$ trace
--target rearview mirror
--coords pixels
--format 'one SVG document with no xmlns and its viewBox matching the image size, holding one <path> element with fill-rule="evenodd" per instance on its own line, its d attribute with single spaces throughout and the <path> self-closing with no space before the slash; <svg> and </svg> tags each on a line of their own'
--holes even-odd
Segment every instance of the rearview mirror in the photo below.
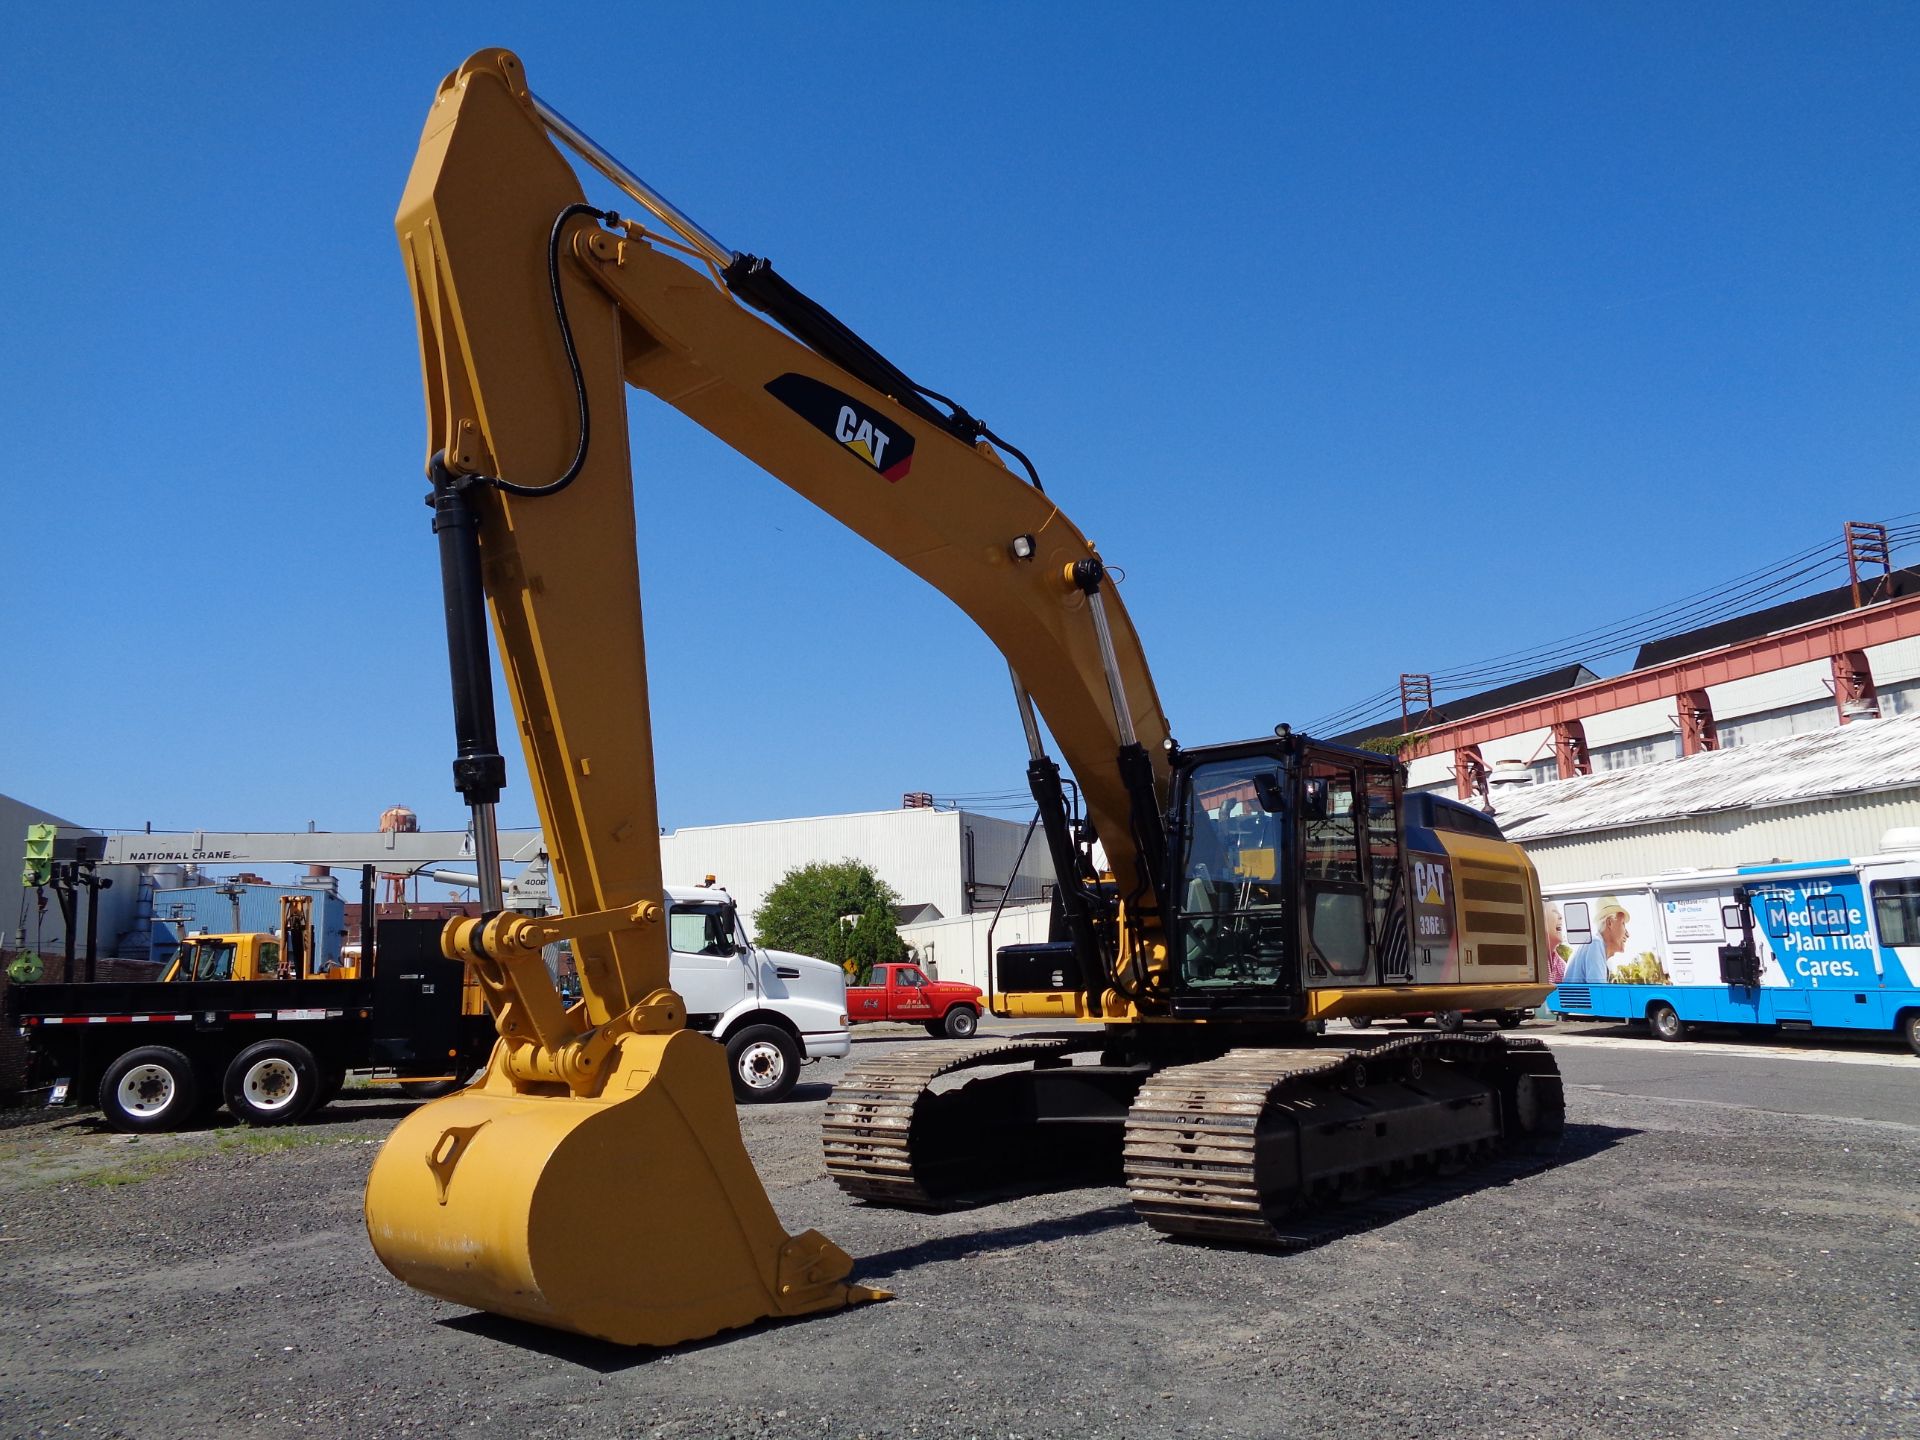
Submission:
<svg viewBox="0 0 1920 1440">
<path fill-rule="evenodd" d="M 1253 782 L 1258 801 L 1269 814 L 1282 814 L 1285 807 L 1284 791 L 1277 774 L 1266 773 L 1253 776 Z"/>
</svg>

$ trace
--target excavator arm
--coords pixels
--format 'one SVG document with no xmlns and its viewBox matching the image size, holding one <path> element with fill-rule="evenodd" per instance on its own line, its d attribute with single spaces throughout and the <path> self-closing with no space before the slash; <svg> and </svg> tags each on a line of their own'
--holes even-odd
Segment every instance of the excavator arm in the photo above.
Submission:
<svg viewBox="0 0 1920 1440">
<path fill-rule="evenodd" d="M 455 782 L 473 809 L 485 916 L 450 925 L 444 947 L 479 979 L 502 1035 L 483 1084 L 418 1111 L 394 1134 L 370 1177 L 366 1214 L 378 1253 L 402 1279 L 450 1299 L 618 1340 L 670 1343 L 771 1314 L 804 1313 L 872 1295 L 843 1282 L 852 1262 L 820 1236 L 786 1237 L 747 1162 L 712 1045 L 689 1032 L 670 984 L 624 386 L 654 393 L 939 589 L 985 630 L 1010 663 L 1039 783 L 1048 771 L 1033 707 L 1054 734 L 1136 918 L 1154 915 L 1169 733 L 1136 633 L 1093 546 L 1037 485 L 1012 474 L 965 411 L 938 403 L 755 258 L 725 250 L 530 92 L 517 56 L 489 49 L 444 80 L 435 99 L 396 220 L 417 310 L 429 418 L 428 469 L 443 572 L 459 748 Z M 488 624 L 499 651 L 564 919 L 501 913 L 493 811 L 506 775 L 492 717 Z M 647 214 L 637 222 L 589 207 L 556 136 L 613 179 Z M 566 1009 L 540 958 L 543 947 L 571 940 L 585 998 Z M 583 1245 L 578 1231 L 639 1205 L 623 1240 Z M 674 1267 L 716 1247 L 738 1256 L 696 1284 Z M 630 1272 L 637 1298 L 610 1302 L 601 1266 Z M 1050 827 L 1058 864 L 1067 844 L 1062 806 Z M 647 1197 L 605 1194 L 622 1175 Z M 1110 977 L 1087 975 L 1089 1007 Z"/>
<path fill-rule="evenodd" d="M 1140 849 L 1156 845 L 1166 788 L 1168 727 L 1138 637 L 1091 544 L 1043 491 L 1011 473 L 988 444 L 934 408 L 900 374 L 756 260 L 720 246 L 529 92 L 517 58 L 487 50 L 446 80 L 436 100 L 398 218 L 420 320 L 430 419 L 429 449 L 453 471 L 535 488 L 579 465 L 565 491 L 536 497 L 476 487 L 490 600 L 568 913 L 599 907 L 609 894 L 657 891 L 645 683 L 632 538 L 632 477 L 620 383 L 657 395 L 934 586 L 972 618 L 999 649 L 1052 732 L 1123 889 L 1142 871 Z M 583 199 L 576 176 L 553 141 L 559 134 L 658 216 L 610 226 L 587 214 L 555 222 Z M 647 776 L 579 774 L 581 756 L 611 766 L 613 748 L 587 728 L 611 730 Z M 815 342 L 805 345 L 746 308 L 742 294 Z M 1131 789 L 1118 754 L 1131 745 L 1146 761 Z M 646 989 L 605 975 L 603 991 Z"/>
</svg>

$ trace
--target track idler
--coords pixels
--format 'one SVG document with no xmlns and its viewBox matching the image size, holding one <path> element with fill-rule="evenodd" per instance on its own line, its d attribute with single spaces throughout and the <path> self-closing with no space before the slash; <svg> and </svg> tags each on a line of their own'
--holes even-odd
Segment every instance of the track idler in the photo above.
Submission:
<svg viewBox="0 0 1920 1440">
<path fill-rule="evenodd" d="M 417 1109 L 399 1125 L 377 1156 L 367 1183 L 365 1210 L 369 1235 L 383 1265 L 407 1284 L 454 1303 L 623 1344 L 672 1345 L 769 1318 L 805 1315 L 886 1295 L 848 1282 L 853 1260 L 816 1231 L 787 1235 L 742 1144 L 723 1052 L 705 1036 L 682 1030 L 620 1036 L 604 1085 L 591 1098 L 514 1078 L 502 1042 L 481 1085 Z"/>
</svg>

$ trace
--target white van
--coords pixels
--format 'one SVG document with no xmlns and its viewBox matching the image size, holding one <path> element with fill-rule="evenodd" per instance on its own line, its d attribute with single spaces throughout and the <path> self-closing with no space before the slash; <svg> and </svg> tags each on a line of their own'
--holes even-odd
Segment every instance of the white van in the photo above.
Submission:
<svg viewBox="0 0 1920 1440">
<path fill-rule="evenodd" d="M 845 973 L 829 962 L 788 952 L 752 946 L 731 897 L 722 889 L 668 886 L 672 986 L 686 1004 L 689 1027 L 710 1035 L 726 1047 L 735 1097 L 742 1102 L 772 1102 L 784 1098 L 794 1086 L 802 1063 L 851 1053 Z"/>
</svg>

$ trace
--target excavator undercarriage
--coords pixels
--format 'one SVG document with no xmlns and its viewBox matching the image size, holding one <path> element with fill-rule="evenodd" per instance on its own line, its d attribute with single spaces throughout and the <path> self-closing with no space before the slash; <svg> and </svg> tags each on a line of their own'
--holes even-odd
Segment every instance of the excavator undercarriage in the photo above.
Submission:
<svg viewBox="0 0 1920 1440">
<path fill-rule="evenodd" d="M 992 1046 L 925 1044 L 862 1063 L 847 1074 L 829 1101 L 823 1136 L 826 1166 L 844 1192 L 878 1204 L 936 1210 L 1022 1189 L 1124 1183 L 1137 1213 L 1157 1230 L 1183 1238 L 1277 1246 L 1311 1243 L 1377 1197 L 1473 1168 L 1479 1180 L 1507 1178 L 1550 1156 L 1560 1141 L 1565 1110 L 1558 1068 L 1546 1047 L 1533 1038 L 1465 1034 L 1195 1051 L 1189 1042 L 1155 1060 L 1151 1038 L 1134 1035 L 1038 1037 Z M 978 1071 L 993 1071 L 949 1087 L 939 1082 Z"/>
</svg>

